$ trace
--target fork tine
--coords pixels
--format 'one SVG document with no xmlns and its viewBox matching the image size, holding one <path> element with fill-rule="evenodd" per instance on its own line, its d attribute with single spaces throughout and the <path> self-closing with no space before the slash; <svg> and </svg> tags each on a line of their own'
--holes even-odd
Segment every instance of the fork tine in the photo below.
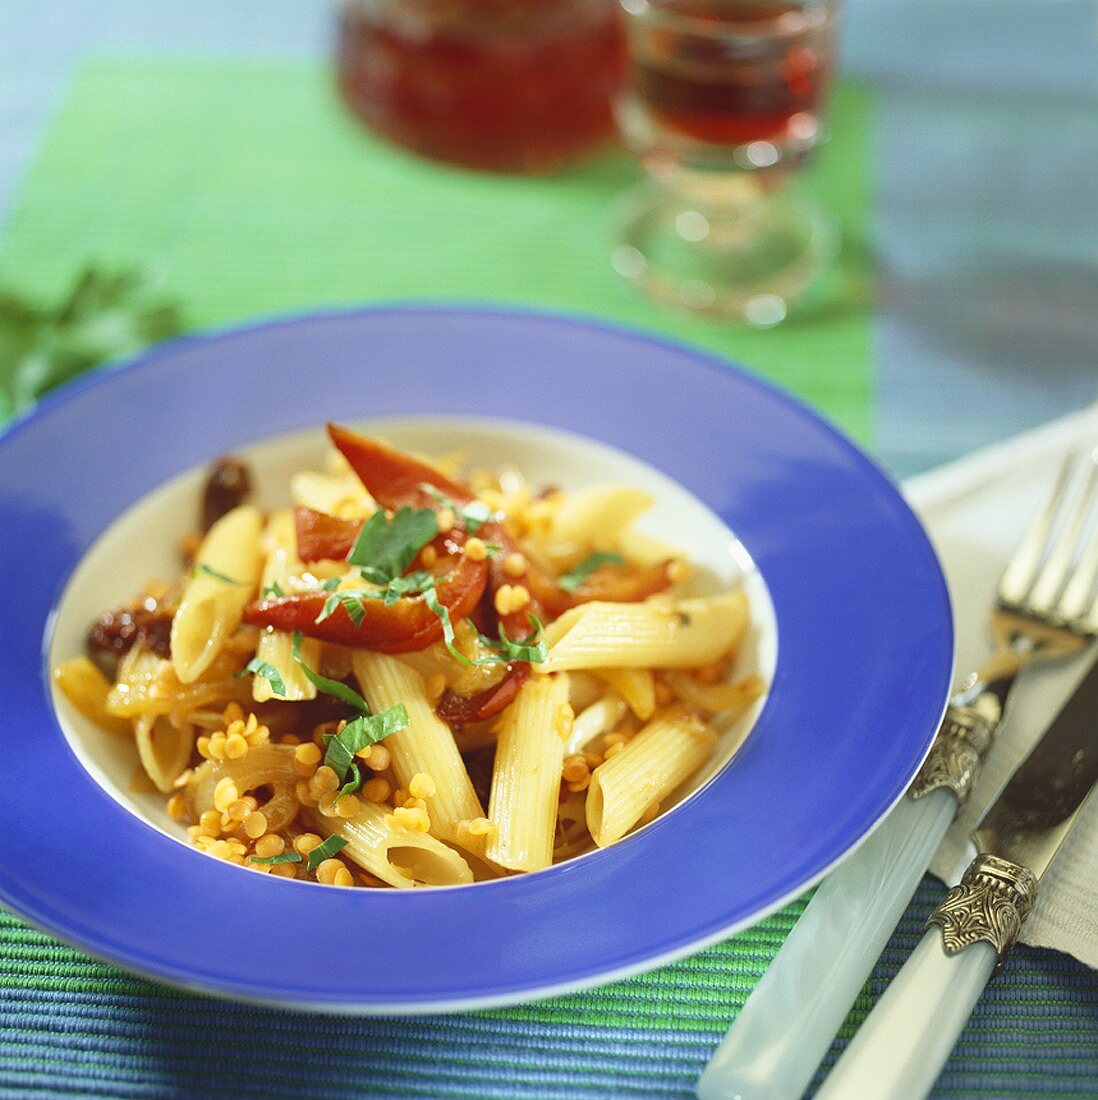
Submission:
<svg viewBox="0 0 1098 1100">
<path fill-rule="evenodd" d="M 1088 543 L 1081 553 L 1075 570 L 1069 579 L 1060 602 L 1061 613 L 1065 620 L 1078 622 L 1082 628 L 1094 630 L 1098 621 L 1098 594 L 1095 590 L 1098 579 L 1098 514 L 1093 521 L 1093 529 Z"/>
<path fill-rule="evenodd" d="M 1087 463 L 1079 462 L 1080 467 L 1089 465 L 1090 469 L 1070 516 L 1064 523 L 1052 546 L 1035 582 L 1027 601 L 1033 611 L 1040 614 L 1054 611 L 1064 618 L 1072 617 L 1065 605 L 1057 603 L 1057 598 L 1064 589 L 1087 527 L 1087 522 L 1092 513 L 1098 482 L 1098 467 L 1091 458 Z"/>
<path fill-rule="evenodd" d="M 1053 523 L 1069 484 L 1071 471 L 1078 456 L 1073 452 L 1067 456 L 1060 470 L 1053 490 L 1032 524 L 1023 537 L 1006 567 L 998 586 L 998 598 L 1000 602 L 1009 605 L 1020 605 L 1032 586 L 1036 577 Z"/>
</svg>

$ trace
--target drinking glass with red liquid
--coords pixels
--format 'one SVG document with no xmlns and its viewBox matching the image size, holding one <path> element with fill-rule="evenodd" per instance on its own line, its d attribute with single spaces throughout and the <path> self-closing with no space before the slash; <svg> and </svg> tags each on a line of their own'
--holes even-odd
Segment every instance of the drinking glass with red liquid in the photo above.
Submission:
<svg viewBox="0 0 1098 1100">
<path fill-rule="evenodd" d="M 619 127 L 647 173 L 648 183 L 630 202 L 612 259 L 616 269 L 656 298 L 687 308 L 765 326 L 777 323 L 832 263 L 839 241 L 831 218 L 792 186 L 796 171 L 808 161 L 821 138 L 821 119 L 835 62 L 838 0 L 621 0 L 632 67 L 618 105 Z"/>
<path fill-rule="evenodd" d="M 340 93 L 352 111 L 382 136 L 426 156 L 479 169 L 546 175 L 588 156 L 614 136 L 613 101 L 622 81 L 623 51 L 621 21 L 615 0 L 344 0 L 340 7 L 337 74 Z"/>
</svg>

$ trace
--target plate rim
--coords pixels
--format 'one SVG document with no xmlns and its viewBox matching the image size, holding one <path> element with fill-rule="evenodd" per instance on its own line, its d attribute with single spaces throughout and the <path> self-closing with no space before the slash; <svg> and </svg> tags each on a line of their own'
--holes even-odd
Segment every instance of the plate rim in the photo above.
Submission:
<svg viewBox="0 0 1098 1100">
<path fill-rule="evenodd" d="M 580 328 L 653 345 L 681 355 L 731 381 L 746 384 L 807 419 L 888 487 L 926 541 L 943 605 L 947 646 L 941 664 L 947 670 L 940 711 L 945 713 L 954 643 L 951 606 L 941 567 L 920 520 L 883 466 L 804 400 L 741 365 L 673 337 L 607 321 L 585 313 L 492 304 L 402 301 L 286 312 L 183 334 L 116 364 L 96 369 L 51 393 L 11 422 L 0 436 L 0 454 L 21 432 L 90 391 L 177 354 L 267 330 L 332 319 L 360 320 L 397 315 L 426 315 L 530 320 Z M 231 976 L 220 984 L 206 973 L 188 980 L 185 967 L 144 966 L 148 951 L 115 952 L 102 946 L 94 936 L 82 938 L 79 920 L 68 920 L 60 934 L 51 919 L 15 896 L 0 881 L 0 899 L 13 913 L 70 946 L 154 981 L 237 1000 L 280 1007 L 369 1016 L 469 1010 L 513 1004 L 573 992 L 642 973 L 697 952 L 761 921 L 799 896 L 863 844 L 902 797 L 934 740 L 931 728 L 922 755 L 886 809 L 828 864 L 775 900 L 704 935 L 620 966 L 591 965 L 583 975 L 541 985 L 520 984 L 475 996 L 372 1002 L 359 1000 L 311 1001 L 286 990 L 284 996 L 244 991 Z M 615 443 L 555 423 L 550 426 L 615 448 Z M 52 605 L 71 577 L 79 558 L 62 579 Z M 761 726 L 770 707 L 769 697 L 756 723 Z M 258 442 L 283 434 L 277 430 L 257 437 Z M 686 487 L 712 510 L 713 503 Z M 653 466 L 644 453 L 633 456 Z"/>
</svg>

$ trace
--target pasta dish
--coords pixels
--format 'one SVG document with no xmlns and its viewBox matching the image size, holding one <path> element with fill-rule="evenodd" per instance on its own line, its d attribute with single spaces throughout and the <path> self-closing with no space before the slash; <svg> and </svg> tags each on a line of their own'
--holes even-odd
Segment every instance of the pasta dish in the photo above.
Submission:
<svg viewBox="0 0 1098 1100">
<path fill-rule="evenodd" d="M 332 452 L 321 471 L 299 470 L 288 485 L 293 506 L 264 513 L 251 501 L 253 473 L 237 459 L 220 459 L 208 474 L 195 532 L 183 540 L 181 577 L 150 583 L 128 605 L 106 612 L 90 627 L 86 653 L 54 668 L 55 685 L 84 716 L 135 745 L 146 780 L 164 795 L 169 816 L 205 854 L 257 872 L 345 887 L 409 887 L 465 884 L 540 869 L 617 841 L 654 818 L 711 756 L 720 726 L 764 693 L 759 676 L 732 676 L 751 610 L 741 589 L 701 597 L 683 594 L 691 569 L 683 554 L 633 528 L 652 498 L 631 486 L 599 485 L 573 492 L 529 485 L 515 469 L 462 471 L 457 459 L 429 461 L 331 424 Z"/>
</svg>

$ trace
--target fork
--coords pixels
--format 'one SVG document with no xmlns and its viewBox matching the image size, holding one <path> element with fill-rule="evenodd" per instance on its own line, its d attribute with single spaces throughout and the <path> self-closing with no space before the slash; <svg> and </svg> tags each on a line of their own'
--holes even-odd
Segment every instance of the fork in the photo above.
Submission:
<svg viewBox="0 0 1098 1100">
<path fill-rule="evenodd" d="M 905 796 L 857 851 L 823 882 L 702 1074 L 696 1091 L 701 1100 L 794 1100 L 803 1094 L 892 933 L 960 806 L 966 801 L 1002 718 L 1018 674 L 1036 660 L 1060 659 L 1081 650 L 1098 630 L 1098 448 L 1087 455 L 1070 454 L 1062 465 L 1051 492 L 1018 545 L 999 580 L 989 625 L 995 651 L 950 699 L 931 751 Z"/>
</svg>

